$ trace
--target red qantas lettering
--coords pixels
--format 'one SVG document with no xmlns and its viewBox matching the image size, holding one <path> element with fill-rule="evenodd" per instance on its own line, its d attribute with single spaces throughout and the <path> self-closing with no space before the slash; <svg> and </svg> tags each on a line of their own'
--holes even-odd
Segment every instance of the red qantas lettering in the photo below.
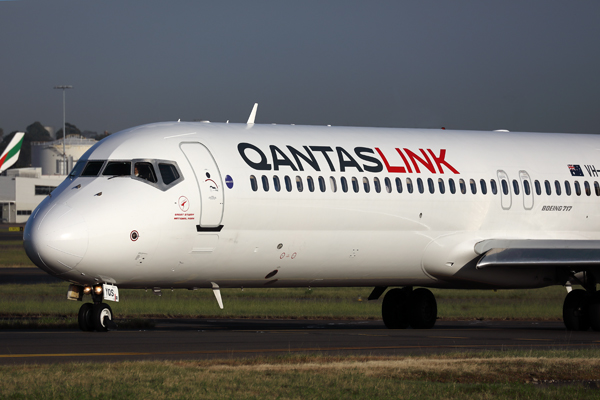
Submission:
<svg viewBox="0 0 600 400">
<path fill-rule="evenodd" d="M 451 171 L 455 174 L 459 174 L 460 173 L 447 162 L 445 161 L 446 149 L 442 149 L 441 148 L 439 157 L 436 157 L 432 150 L 428 148 L 428 151 L 432 157 L 438 168 L 440 173 L 443 174 L 444 172 L 442 168 L 442 165 L 444 165 Z"/>
<path fill-rule="evenodd" d="M 390 166 L 390 165 L 386 158 L 379 148 L 375 148 L 375 149 L 378 153 L 382 159 L 385 165 L 388 172 L 391 173 L 406 173 L 406 169 L 404 167 L 398 166 Z M 404 156 L 400 153 L 403 159 L 404 159 L 404 157 Z M 406 160 L 404 160 L 405 164 L 406 164 Z"/>
</svg>

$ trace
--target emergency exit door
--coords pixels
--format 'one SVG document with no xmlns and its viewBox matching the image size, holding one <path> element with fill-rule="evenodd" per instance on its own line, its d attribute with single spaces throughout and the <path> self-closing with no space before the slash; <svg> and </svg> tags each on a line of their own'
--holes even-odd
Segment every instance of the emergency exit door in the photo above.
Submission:
<svg viewBox="0 0 600 400">
<path fill-rule="evenodd" d="M 497 173 L 500 189 L 501 205 L 504 210 L 510 209 L 512 204 L 512 196 L 510 188 L 510 182 L 507 174 L 502 170 L 498 170 Z"/>
</svg>

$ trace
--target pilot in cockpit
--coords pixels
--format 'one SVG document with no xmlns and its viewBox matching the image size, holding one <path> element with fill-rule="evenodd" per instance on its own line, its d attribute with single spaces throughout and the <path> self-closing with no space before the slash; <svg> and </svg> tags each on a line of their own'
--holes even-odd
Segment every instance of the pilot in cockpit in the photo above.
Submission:
<svg viewBox="0 0 600 400">
<path fill-rule="evenodd" d="M 153 166 L 149 163 L 142 162 L 134 164 L 134 176 L 139 177 L 137 178 L 143 179 L 150 182 L 155 183 L 157 182 L 156 175 L 155 177 Z"/>
</svg>

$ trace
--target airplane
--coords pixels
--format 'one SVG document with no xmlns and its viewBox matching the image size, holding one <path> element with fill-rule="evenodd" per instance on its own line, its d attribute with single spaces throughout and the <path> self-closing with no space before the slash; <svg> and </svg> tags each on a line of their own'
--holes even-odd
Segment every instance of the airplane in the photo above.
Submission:
<svg viewBox="0 0 600 400">
<path fill-rule="evenodd" d="M 153 123 L 120 131 L 95 144 L 79 160 L 67 178 L 33 212 L 23 232 L 26 254 L 39 268 L 70 283 L 67 299 L 80 301 L 89 293 L 92 301 L 82 305 L 77 316 L 82 331 L 105 331 L 115 329 L 112 310 L 105 301 L 119 301 L 119 289 L 151 289 L 158 295 L 162 289 L 212 289 L 220 308 L 224 308 L 220 288 L 373 287 L 369 300 L 382 298 L 382 320 L 389 329 L 431 329 L 437 320 L 437 302 L 429 288 L 492 289 L 529 289 L 561 284 L 567 288 L 562 317 L 567 330 L 600 330 L 600 295 L 595 291 L 600 275 L 600 179 L 594 163 L 600 148 L 599 135 L 539 133 L 255 124 L 256 104 L 247 123 L 175 122 Z"/>
<path fill-rule="evenodd" d="M 23 132 L 16 132 L 8 145 L 5 149 L 0 157 L 0 173 L 6 170 L 16 163 L 18 159 L 20 154 L 20 150 L 22 145 L 25 133 Z"/>
</svg>

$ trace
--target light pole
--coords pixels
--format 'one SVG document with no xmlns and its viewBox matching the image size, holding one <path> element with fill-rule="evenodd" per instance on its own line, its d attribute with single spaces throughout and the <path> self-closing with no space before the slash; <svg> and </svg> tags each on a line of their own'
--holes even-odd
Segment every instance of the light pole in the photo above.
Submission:
<svg viewBox="0 0 600 400">
<path fill-rule="evenodd" d="M 55 86 L 54 89 L 62 89 L 63 95 L 63 167 L 64 175 L 66 175 L 67 169 L 66 148 L 65 150 L 66 132 L 65 107 L 65 91 L 66 89 L 70 89 L 73 87 L 70 85 L 58 85 L 60 86 Z"/>
</svg>

